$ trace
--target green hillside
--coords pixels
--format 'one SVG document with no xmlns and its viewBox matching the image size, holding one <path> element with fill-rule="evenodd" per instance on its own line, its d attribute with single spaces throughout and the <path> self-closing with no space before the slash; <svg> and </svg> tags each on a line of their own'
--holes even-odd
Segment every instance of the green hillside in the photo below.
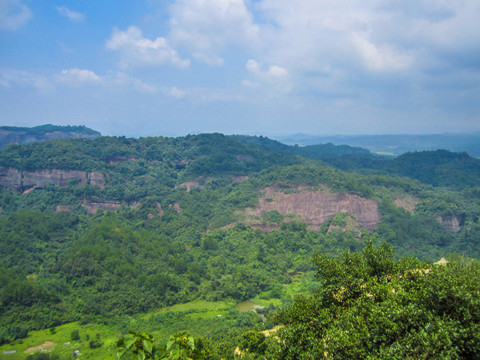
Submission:
<svg viewBox="0 0 480 360">
<path fill-rule="evenodd" d="M 3 148 L 11 144 L 25 144 L 33 142 L 45 141 L 60 138 L 95 138 L 101 136 L 99 132 L 88 128 L 84 126 L 60 126 L 48 124 L 29 128 L 29 127 L 0 126 L 0 148 Z"/>
<path fill-rule="evenodd" d="M 393 160 L 376 157 L 364 150 L 330 145 L 302 148 L 287 146 L 264 137 L 225 136 L 221 134 L 204 134 L 175 138 L 156 137 L 135 139 L 112 137 L 60 140 L 12 146 L 0 151 L 0 271 L 0 343 L 22 349 L 22 339 L 31 331 L 54 328 L 77 321 L 85 325 L 104 324 L 110 337 L 132 330 L 159 331 L 160 341 L 177 330 L 190 330 L 194 336 L 214 344 L 211 358 L 231 358 L 245 331 L 269 329 L 281 321 L 273 307 L 287 308 L 297 294 L 314 291 L 323 285 L 314 279 L 317 254 L 333 257 L 348 251 L 360 251 L 367 242 L 392 244 L 397 258 L 410 255 L 428 263 L 458 254 L 480 259 L 480 192 L 475 182 L 476 161 L 466 155 L 440 152 L 410 154 Z M 158 321 L 141 321 L 141 314 L 151 314 L 174 305 L 193 302 L 225 303 L 228 309 L 219 314 L 234 331 L 213 324 L 217 316 L 211 313 L 205 321 L 186 321 L 200 310 L 160 317 Z M 264 323 L 253 313 L 246 315 L 234 309 L 234 304 L 253 298 L 271 305 Z M 357 156 L 382 165 L 373 171 L 360 166 L 347 172 L 339 169 L 342 160 Z M 114 353 L 114 341 L 110 341 L 101 351 Z M 455 168 L 454 173 L 436 171 L 442 168 Z"/>
</svg>

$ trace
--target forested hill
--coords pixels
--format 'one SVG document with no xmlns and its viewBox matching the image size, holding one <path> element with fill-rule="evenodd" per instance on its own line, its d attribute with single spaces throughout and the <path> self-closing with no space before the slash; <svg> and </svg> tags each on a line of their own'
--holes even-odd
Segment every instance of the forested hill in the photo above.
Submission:
<svg viewBox="0 0 480 360">
<path fill-rule="evenodd" d="M 174 210 L 174 216 L 189 217 L 189 222 L 203 230 L 225 226 L 241 221 L 266 229 L 279 228 L 282 221 L 291 222 L 302 221 L 313 228 L 318 228 L 329 218 L 339 213 L 350 213 L 350 218 L 339 222 L 348 224 L 347 228 L 380 231 L 397 246 L 400 241 L 405 252 L 416 252 L 414 242 L 436 244 L 428 253 L 437 254 L 440 248 L 450 248 L 456 251 L 472 247 L 478 221 L 477 211 L 479 162 L 465 154 L 457 154 L 444 151 L 407 154 L 395 159 L 380 158 L 361 149 L 329 145 L 300 148 L 288 146 L 263 137 L 227 136 L 220 134 L 203 134 L 176 138 L 157 137 L 134 139 L 119 137 L 100 137 L 92 140 L 82 139 L 59 140 L 8 147 L 0 152 L 0 183 L 4 189 L 0 205 L 6 215 L 22 209 L 49 211 L 67 210 L 77 214 L 93 214 L 98 210 L 119 212 L 127 209 L 143 219 Z M 342 163 L 357 164 L 356 171 L 344 172 L 333 168 L 340 168 Z M 311 206 L 315 203 L 334 210 L 327 212 Z M 321 189 L 333 192 L 332 196 L 316 195 Z M 397 174 L 422 181 L 426 185 L 404 178 L 396 178 Z M 416 213 L 414 217 L 405 216 L 401 209 Z M 373 171 L 364 162 L 377 165 Z M 437 190 L 427 185 L 443 186 Z"/>
<path fill-rule="evenodd" d="M 462 189 L 466 187 L 474 187 L 480 185 L 480 160 L 472 158 L 466 153 L 454 153 L 444 150 L 423 152 L 407 153 L 402 155 L 385 165 L 384 169 L 388 172 L 402 176 L 406 176 L 434 186 L 440 186 L 458 189 Z"/>
<path fill-rule="evenodd" d="M 0 325 L 0 343 L 11 343 L 34 329 L 49 328 L 79 320 L 83 323 L 102 323 L 118 327 L 123 333 L 130 329 L 132 316 L 191 301 L 201 301 L 234 303 L 258 296 L 285 305 L 292 302 L 294 289 L 314 289 L 312 257 L 318 253 L 335 256 L 346 251 L 362 249 L 368 239 L 374 243 L 387 242 L 395 248 L 397 256 L 412 255 L 427 261 L 434 261 L 454 253 L 480 258 L 480 189 L 474 184 L 468 184 L 469 173 L 463 173 L 465 164 L 473 172 L 477 163 L 464 154 L 438 153 L 417 153 L 394 159 L 380 158 L 363 150 L 329 145 L 306 148 L 292 147 L 261 137 L 226 136 L 221 134 L 203 134 L 174 138 L 154 137 L 135 139 L 120 137 L 100 137 L 93 139 L 60 139 L 23 145 L 12 145 L 0 151 Z M 195 336 L 210 336 L 221 344 L 215 358 L 231 358 L 242 331 L 249 328 L 264 329 L 266 325 L 233 310 L 221 313 L 226 323 L 220 323 L 216 313 L 206 327 L 196 328 Z M 407 177 L 415 175 L 420 181 L 429 182 L 428 173 L 446 164 L 457 165 L 457 178 L 465 178 L 464 185 L 435 187 Z M 158 313 L 134 324 L 134 329 L 174 326 L 179 318 Z M 340 170 L 341 160 L 358 157 L 379 165 L 374 169 L 358 166 L 347 171 Z M 195 322 L 204 315 L 194 314 Z M 401 178 L 395 174 L 405 168 Z"/>
<path fill-rule="evenodd" d="M 61 138 L 94 138 L 102 135 L 98 132 L 83 126 L 58 126 L 49 124 L 30 128 L 24 127 L 4 126 L 0 127 L 0 148 L 3 148 L 11 144 L 24 144 L 33 142 L 44 141 Z"/>
</svg>

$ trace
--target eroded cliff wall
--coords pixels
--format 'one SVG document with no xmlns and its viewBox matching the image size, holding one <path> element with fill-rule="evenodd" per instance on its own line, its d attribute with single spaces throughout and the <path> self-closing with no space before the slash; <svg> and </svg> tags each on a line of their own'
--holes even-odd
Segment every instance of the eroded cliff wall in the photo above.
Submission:
<svg viewBox="0 0 480 360">
<path fill-rule="evenodd" d="M 40 188 L 49 185 L 61 186 L 76 185 L 82 186 L 88 184 L 105 188 L 105 179 L 104 175 L 98 172 L 89 172 L 74 170 L 43 169 L 32 171 L 21 171 L 11 168 L 0 167 L 0 187 L 16 191 L 23 191 L 32 188 Z"/>
<path fill-rule="evenodd" d="M 378 208 L 378 204 L 374 201 L 355 195 L 343 193 L 331 193 L 327 191 L 311 191 L 304 189 L 298 189 L 292 193 L 287 193 L 273 187 L 265 188 L 265 195 L 259 199 L 258 205 L 253 209 L 247 210 L 246 216 L 253 216 L 261 218 L 264 211 L 270 211 L 275 210 L 284 215 L 294 214 L 293 215 L 301 216 L 304 222 L 317 228 L 333 216 L 340 213 L 345 212 L 352 216 L 365 229 L 372 231 L 377 225 L 381 218 Z"/>
</svg>

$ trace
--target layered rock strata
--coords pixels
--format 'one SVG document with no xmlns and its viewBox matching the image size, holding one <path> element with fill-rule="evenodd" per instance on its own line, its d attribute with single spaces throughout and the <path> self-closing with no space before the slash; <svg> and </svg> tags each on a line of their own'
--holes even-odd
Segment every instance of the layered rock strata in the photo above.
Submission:
<svg viewBox="0 0 480 360">
<path fill-rule="evenodd" d="M 265 188 L 265 195 L 259 199 L 259 204 L 253 209 L 247 210 L 246 216 L 252 216 L 261 218 L 263 212 L 275 210 L 284 215 L 291 214 L 301 216 L 303 221 L 315 228 L 318 228 L 330 218 L 340 213 L 345 212 L 352 216 L 361 226 L 369 231 L 374 230 L 381 218 L 378 208 L 378 204 L 374 201 L 355 195 L 343 193 L 335 193 L 312 191 L 304 189 L 299 189 L 291 193 L 285 193 L 274 187 Z"/>
<path fill-rule="evenodd" d="M 78 185 L 82 186 L 88 184 L 102 188 L 105 188 L 105 180 L 104 175 L 98 172 L 91 172 L 72 170 L 45 169 L 30 171 L 21 171 L 11 168 L 0 167 L 0 187 L 16 191 L 23 191 L 32 188 L 44 187 L 48 185 L 62 186 L 74 185 Z"/>
</svg>

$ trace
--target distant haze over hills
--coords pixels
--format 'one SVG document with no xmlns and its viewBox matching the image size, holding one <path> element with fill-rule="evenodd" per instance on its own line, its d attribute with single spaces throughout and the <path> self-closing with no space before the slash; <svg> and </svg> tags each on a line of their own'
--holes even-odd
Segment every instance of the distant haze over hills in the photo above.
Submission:
<svg viewBox="0 0 480 360">
<path fill-rule="evenodd" d="M 84 126 L 60 126 L 48 124 L 30 128 L 26 127 L 4 126 L 0 127 L 0 148 L 3 148 L 11 144 L 24 144 L 34 142 L 43 141 L 61 138 L 93 138 L 101 136 L 100 132 L 88 128 Z"/>
<path fill-rule="evenodd" d="M 296 134 L 285 136 L 269 137 L 284 144 L 304 146 L 324 144 L 345 145 L 355 147 L 355 149 L 343 149 L 348 152 L 361 152 L 361 148 L 377 154 L 396 156 L 409 152 L 420 151 L 432 151 L 442 149 L 455 152 L 467 152 L 471 157 L 480 158 L 480 133 L 462 134 L 445 133 L 445 134 L 404 135 L 342 135 L 328 136 L 301 134 Z M 95 138 L 103 135 L 99 132 L 83 126 L 60 126 L 48 124 L 34 127 L 0 126 L 0 149 L 12 144 L 21 144 L 63 138 Z M 322 154 L 327 150 L 322 148 Z M 154 136 L 162 134 L 151 134 Z"/>
<path fill-rule="evenodd" d="M 348 145 L 367 149 L 375 153 L 387 155 L 399 155 L 407 152 L 416 151 L 426 151 L 442 149 L 457 152 L 468 152 L 472 157 L 480 158 L 480 133 L 464 134 L 456 134 L 446 133 L 444 134 L 412 135 L 358 135 L 344 136 L 340 135 L 334 136 L 319 136 L 303 134 L 297 134 L 275 138 L 284 143 L 291 145 L 297 144 L 301 146 L 312 145 L 323 143 L 331 143 L 335 145 Z"/>
</svg>

